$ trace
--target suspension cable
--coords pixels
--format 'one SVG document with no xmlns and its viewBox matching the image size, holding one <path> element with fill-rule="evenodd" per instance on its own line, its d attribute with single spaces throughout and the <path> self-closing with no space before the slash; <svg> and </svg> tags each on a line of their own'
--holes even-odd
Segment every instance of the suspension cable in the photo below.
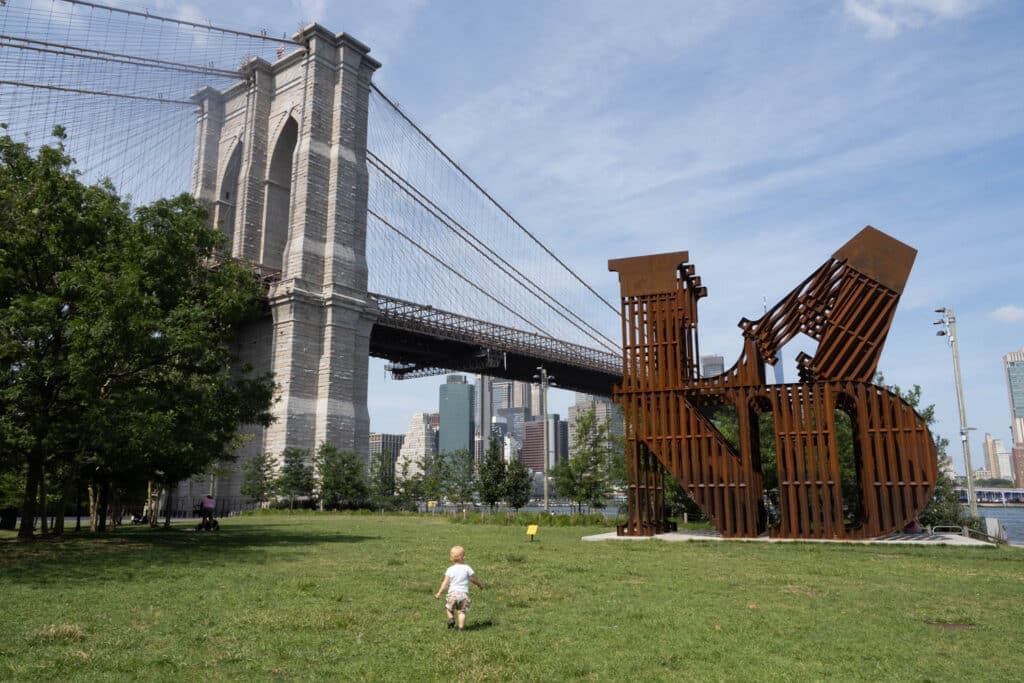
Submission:
<svg viewBox="0 0 1024 683">
<path fill-rule="evenodd" d="M 101 50 L 15 36 L 0 34 L 0 46 L 49 54 L 97 60 L 112 63 L 146 67 L 172 71 L 239 78 L 241 72 L 194 65 L 185 63 Z M 26 43 L 22 45 L 14 43 Z"/>
<path fill-rule="evenodd" d="M 470 183 L 489 200 L 492 204 L 581 284 L 618 316 L 621 314 L 619 309 L 613 305 L 594 289 L 517 220 L 478 183 L 455 161 L 442 149 L 407 115 L 391 100 L 384 94 L 376 84 L 371 83 L 371 88 L 411 126 L 450 164 Z"/>
<path fill-rule="evenodd" d="M 232 35 L 275 42 L 286 42 L 297 46 L 302 44 L 285 37 L 273 37 L 267 33 L 259 34 L 220 27 L 209 24 L 205 24 L 154 14 L 147 11 L 138 11 L 105 5 L 84 0 L 60 0 L 69 4 L 77 5 L 135 16 L 186 26 Z"/>
<path fill-rule="evenodd" d="M 181 100 L 137 95 L 133 95 L 103 91 L 66 87 L 53 85 L 7 80 L 0 80 L 0 85 L 6 85 L 63 92 L 120 98 L 133 100 L 155 102 L 163 104 L 194 106 L 194 102 L 190 100 Z"/>
<path fill-rule="evenodd" d="M 614 342 L 551 295 L 541 286 L 519 270 L 477 237 L 449 214 L 442 209 L 411 183 L 375 154 L 367 150 L 369 164 L 376 168 L 401 191 L 435 218 L 464 242 L 505 274 L 522 286 L 528 293 L 568 322 L 579 331 L 600 345 L 617 348 Z"/>
<path fill-rule="evenodd" d="M 367 209 L 368 214 L 376 219 L 410 243 L 416 248 L 467 284 L 482 294 L 502 308 L 543 335 L 554 338 L 552 334 L 514 310 L 485 290 L 454 268 L 446 263 L 425 247 L 371 209 Z"/>
</svg>

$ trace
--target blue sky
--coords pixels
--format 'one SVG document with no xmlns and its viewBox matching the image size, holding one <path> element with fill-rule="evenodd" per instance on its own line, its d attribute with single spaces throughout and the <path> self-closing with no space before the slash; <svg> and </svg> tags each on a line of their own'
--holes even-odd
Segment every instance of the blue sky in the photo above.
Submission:
<svg viewBox="0 0 1024 683">
<path fill-rule="evenodd" d="M 879 366 L 890 383 L 922 386 L 925 403 L 936 403 L 936 432 L 950 438 L 956 467 L 962 470 L 950 348 L 935 333 L 933 308 L 952 307 L 957 315 L 974 465 L 981 465 L 983 433 L 1009 441 L 1009 413 L 1001 357 L 1024 346 L 1024 300 L 1021 271 L 1024 231 L 1024 3 L 975 0 L 848 0 L 844 2 L 420 2 L 331 3 L 325 0 L 225 2 L 215 4 L 149 3 L 152 10 L 230 27 L 290 34 L 311 20 L 361 39 L 383 64 L 374 81 L 522 222 L 613 302 L 618 284 L 606 267 L 608 258 L 687 249 L 710 292 L 701 309 L 701 350 L 735 360 L 741 345 L 736 323 L 780 299 L 858 230 L 869 223 L 920 250 Z M 374 431 L 403 432 L 412 411 L 436 409 L 437 380 L 387 381 L 381 362 L 371 364 L 370 411 Z M 552 407 L 564 414 L 570 395 L 554 391 Z M 794 377 L 794 348 L 785 354 L 787 378 Z"/>
</svg>

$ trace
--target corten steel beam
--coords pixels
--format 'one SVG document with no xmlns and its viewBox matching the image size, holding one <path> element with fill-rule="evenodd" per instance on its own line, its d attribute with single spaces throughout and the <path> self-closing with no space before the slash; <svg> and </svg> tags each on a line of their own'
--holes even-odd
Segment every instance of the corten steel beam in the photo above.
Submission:
<svg viewBox="0 0 1024 683">
<path fill-rule="evenodd" d="M 722 375 L 701 379 L 698 366 L 697 304 L 707 293 L 684 252 L 611 260 L 608 269 L 619 273 L 622 302 L 623 381 L 614 394 L 626 413 L 628 522 L 618 529 L 623 535 L 651 535 L 669 528 L 663 505 L 665 472 L 674 477 L 726 537 L 752 537 L 767 531 L 776 537 L 860 539 L 900 530 L 923 510 L 936 483 L 937 457 L 933 439 L 922 418 L 896 394 L 871 383 L 899 299 L 917 251 L 870 226 L 865 228 L 760 319 L 740 321 L 745 346 L 736 364 Z M 759 416 L 772 412 L 779 491 L 778 522 L 768 529 L 759 441 Z M 800 379 L 796 384 L 767 385 L 763 363 L 775 364 L 779 349 L 799 333 L 818 341 L 816 354 L 797 357 Z M 859 499 L 844 503 L 836 422 L 837 410 L 850 416 Z M 708 416 L 724 406 L 736 409 L 739 447 L 732 447 Z"/>
</svg>

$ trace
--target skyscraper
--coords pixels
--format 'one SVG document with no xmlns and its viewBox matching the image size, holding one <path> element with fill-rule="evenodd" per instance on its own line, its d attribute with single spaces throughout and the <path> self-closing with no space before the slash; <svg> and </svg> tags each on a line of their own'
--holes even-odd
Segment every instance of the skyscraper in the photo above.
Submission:
<svg viewBox="0 0 1024 683">
<path fill-rule="evenodd" d="M 531 385 L 531 390 L 530 397 L 531 401 L 530 406 L 530 415 L 535 418 L 540 417 L 543 403 L 542 392 L 542 388 L 539 382 Z"/>
<path fill-rule="evenodd" d="M 506 424 L 506 433 L 521 444 L 524 437 L 524 424 L 529 417 L 525 408 L 503 408 L 495 411 L 498 419 Z"/>
<path fill-rule="evenodd" d="M 568 420 L 558 420 L 558 415 L 553 415 L 554 419 L 552 423 L 555 438 L 552 446 L 553 450 L 553 462 L 556 464 L 564 462 L 568 459 Z"/>
<path fill-rule="evenodd" d="M 380 470 L 370 472 L 371 476 L 382 475 L 393 484 L 395 472 L 395 465 L 400 453 L 406 435 L 400 434 L 369 433 L 369 463 L 371 467 L 379 463 Z"/>
<path fill-rule="evenodd" d="M 528 416 L 533 414 L 532 401 L 532 386 L 529 382 L 513 381 L 512 392 L 512 402 L 511 407 L 520 408 L 525 408 Z"/>
<path fill-rule="evenodd" d="M 494 380 L 491 384 L 491 399 L 492 413 L 496 415 L 498 410 L 512 407 L 512 394 L 513 382 L 510 380 Z"/>
<path fill-rule="evenodd" d="M 624 424 L 624 418 L 621 406 L 614 403 L 609 398 L 593 396 L 588 394 L 577 392 L 575 404 L 569 407 L 567 424 L 568 438 L 567 450 L 569 458 L 575 454 L 576 434 L 576 423 L 578 416 L 582 413 L 593 409 L 598 424 L 608 422 L 610 436 L 621 436 L 625 433 Z"/>
<path fill-rule="evenodd" d="M 1012 451 L 1012 458 L 1015 484 L 1019 487 L 1024 487 L 1024 349 L 1008 353 L 1003 359 L 1006 372 L 1013 444 Z"/>
<path fill-rule="evenodd" d="M 492 421 L 493 409 L 492 386 L 494 382 L 491 377 L 484 375 L 478 375 L 474 400 L 474 416 L 475 432 L 474 437 L 475 449 L 474 453 L 477 462 L 480 463 L 488 447 L 491 436 L 490 431 Z"/>
<path fill-rule="evenodd" d="M 537 420 L 524 423 L 524 438 L 522 442 L 522 446 L 520 458 L 527 468 L 535 472 L 539 472 L 543 471 L 544 459 L 544 446 L 543 442 L 544 426 L 543 421 Z"/>
<path fill-rule="evenodd" d="M 438 453 L 443 454 L 465 450 L 472 453 L 474 445 L 473 386 L 468 384 L 464 375 L 448 375 L 446 383 L 439 388 L 439 422 Z"/>
<path fill-rule="evenodd" d="M 434 456 L 437 452 L 437 442 L 435 428 L 431 425 L 435 414 L 425 413 L 416 413 L 411 418 L 408 430 L 399 451 L 399 455 L 395 465 L 396 479 L 400 480 L 403 474 L 411 476 L 422 472 L 422 463 L 425 457 Z"/>
</svg>

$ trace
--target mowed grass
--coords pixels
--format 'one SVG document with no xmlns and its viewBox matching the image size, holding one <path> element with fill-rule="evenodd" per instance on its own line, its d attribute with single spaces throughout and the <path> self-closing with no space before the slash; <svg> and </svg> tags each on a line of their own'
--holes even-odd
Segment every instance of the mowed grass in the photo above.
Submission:
<svg viewBox="0 0 1024 683">
<path fill-rule="evenodd" d="M 562 680 L 1021 680 L 1024 671 L 1024 551 L 1013 548 L 990 549 L 786 543 L 620 541 L 582 542 L 580 536 L 607 531 L 600 528 L 543 528 L 532 543 L 521 526 L 455 525 L 439 517 L 304 514 L 225 519 L 219 534 L 127 528 L 100 539 L 81 537 L 25 545 L 0 539 L 0 679 L 9 680 Z M 441 601 L 433 599 L 453 544 L 461 544 L 487 590 L 474 589 L 467 632 L 447 631 Z"/>
</svg>

